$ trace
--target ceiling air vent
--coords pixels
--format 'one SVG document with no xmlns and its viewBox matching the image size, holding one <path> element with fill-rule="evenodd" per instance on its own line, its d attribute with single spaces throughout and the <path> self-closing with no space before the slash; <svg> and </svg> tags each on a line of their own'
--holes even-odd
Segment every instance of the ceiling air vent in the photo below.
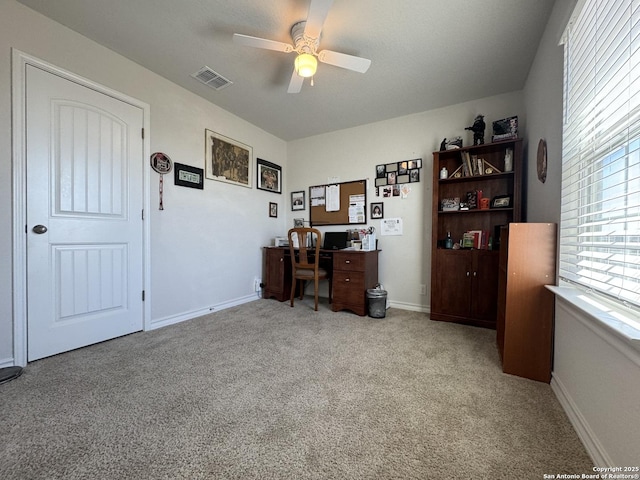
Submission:
<svg viewBox="0 0 640 480">
<path fill-rule="evenodd" d="M 233 83 L 229 80 L 214 71 L 205 65 L 204 67 L 197 72 L 192 74 L 191 76 L 208 86 L 218 91 Z"/>
</svg>

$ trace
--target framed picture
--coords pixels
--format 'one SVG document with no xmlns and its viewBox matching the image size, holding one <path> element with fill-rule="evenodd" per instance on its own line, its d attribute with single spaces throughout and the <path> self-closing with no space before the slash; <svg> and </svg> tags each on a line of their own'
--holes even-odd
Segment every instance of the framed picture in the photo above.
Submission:
<svg viewBox="0 0 640 480">
<path fill-rule="evenodd" d="M 492 142 L 510 139 L 517 138 L 518 134 L 518 117 L 516 116 L 501 119 L 493 122 L 493 129 Z"/>
<path fill-rule="evenodd" d="M 250 173 L 252 167 L 253 157 L 252 147 L 207 129 L 205 129 L 205 170 L 206 178 L 252 188 Z"/>
<path fill-rule="evenodd" d="M 371 209 L 370 218 L 373 219 L 382 219 L 383 217 L 383 205 L 382 201 L 377 203 L 371 203 L 370 205 Z"/>
<path fill-rule="evenodd" d="M 291 193 L 291 210 L 294 211 L 303 210 L 306 208 L 305 201 L 305 191 L 297 191 Z"/>
<path fill-rule="evenodd" d="M 303 228 L 304 226 L 304 219 L 302 218 L 294 218 L 294 228 Z"/>
<path fill-rule="evenodd" d="M 503 195 L 501 196 L 497 196 L 493 198 L 491 204 L 491 208 L 509 208 L 512 206 L 511 203 L 511 198 L 513 198 L 509 195 Z"/>
<path fill-rule="evenodd" d="M 258 158 L 257 161 L 257 188 L 263 190 L 281 194 L 281 167 L 271 162 Z"/>
<path fill-rule="evenodd" d="M 204 174 L 203 169 L 178 163 L 175 163 L 174 178 L 175 185 L 199 189 L 203 189 L 204 181 Z"/>
<path fill-rule="evenodd" d="M 271 202 L 269 204 L 269 217 L 277 218 L 277 213 L 278 207 L 277 203 Z"/>
</svg>

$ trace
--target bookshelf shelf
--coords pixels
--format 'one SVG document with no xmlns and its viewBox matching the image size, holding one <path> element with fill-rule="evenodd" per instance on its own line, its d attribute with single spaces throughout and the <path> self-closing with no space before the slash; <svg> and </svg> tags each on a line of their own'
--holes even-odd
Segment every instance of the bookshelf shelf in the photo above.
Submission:
<svg viewBox="0 0 640 480">
<path fill-rule="evenodd" d="M 439 183 L 443 184 L 452 183 L 464 183 L 482 180 L 487 179 L 510 178 L 514 175 L 513 171 L 509 172 L 505 172 L 493 174 L 477 175 L 465 177 L 450 178 L 444 179 L 439 179 Z"/>
<path fill-rule="evenodd" d="M 522 161 L 523 153 L 522 138 L 503 141 L 451 150 L 433 152 L 432 242 L 431 319 L 463 323 L 495 329 L 497 314 L 498 253 L 499 239 L 496 234 L 500 226 L 521 221 L 522 201 Z M 480 196 L 489 200 L 491 206 L 497 197 L 509 197 L 509 206 L 501 208 L 458 210 L 442 210 L 443 202 L 449 209 Z M 460 243 L 465 232 L 481 232 L 481 249 L 444 249 L 444 240 L 449 232 L 455 243 Z M 439 179 L 443 166 L 451 175 L 458 170 L 463 176 Z M 493 169 L 494 173 L 480 174 L 483 165 Z M 509 149 L 512 165 L 505 166 L 505 157 Z M 466 169 L 460 168 L 466 162 Z"/>
<path fill-rule="evenodd" d="M 446 215 L 475 214 L 490 214 L 498 212 L 513 211 L 513 208 L 505 208 L 483 209 L 479 209 L 475 208 L 477 209 L 463 210 L 439 211 L 439 215 Z"/>
</svg>

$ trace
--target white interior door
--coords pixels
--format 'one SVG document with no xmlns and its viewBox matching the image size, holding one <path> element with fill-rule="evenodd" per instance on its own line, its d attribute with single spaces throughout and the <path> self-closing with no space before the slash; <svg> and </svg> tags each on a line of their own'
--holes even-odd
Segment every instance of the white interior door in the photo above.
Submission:
<svg viewBox="0 0 640 480">
<path fill-rule="evenodd" d="M 26 73 L 27 189 L 27 348 L 29 361 L 52 355 L 140 330 L 143 325 L 143 143 L 142 139 L 143 111 L 139 108 L 28 64 Z"/>
</svg>

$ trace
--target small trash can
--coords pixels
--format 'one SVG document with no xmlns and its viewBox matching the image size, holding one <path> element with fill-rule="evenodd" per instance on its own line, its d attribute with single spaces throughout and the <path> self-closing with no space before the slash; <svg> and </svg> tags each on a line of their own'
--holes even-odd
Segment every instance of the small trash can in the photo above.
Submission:
<svg viewBox="0 0 640 480">
<path fill-rule="evenodd" d="M 368 289 L 367 293 L 369 316 L 373 318 L 384 318 L 386 314 L 386 309 L 387 291 L 377 288 L 373 289 Z"/>
</svg>

